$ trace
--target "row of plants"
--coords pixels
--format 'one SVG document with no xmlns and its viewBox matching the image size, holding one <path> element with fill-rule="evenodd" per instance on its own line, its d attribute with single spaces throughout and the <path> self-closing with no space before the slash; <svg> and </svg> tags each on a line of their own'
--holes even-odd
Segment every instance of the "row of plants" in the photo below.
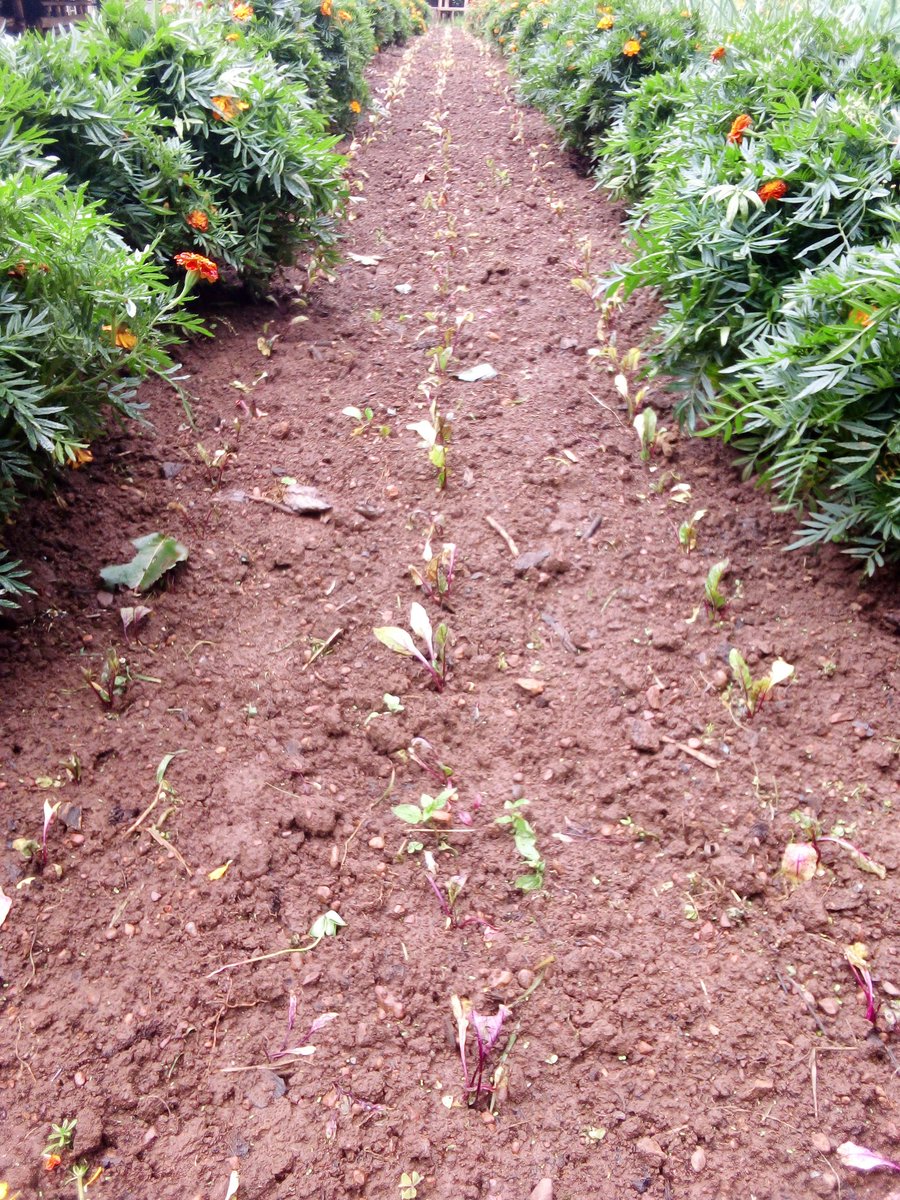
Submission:
<svg viewBox="0 0 900 1200">
<path fill-rule="evenodd" d="M 53 479 L 55 470 L 89 461 L 89 446 L 110 416 L 138 415 L 137 388 L 150 373 L 178 382 L 171 347 L 203 327 L 186 303 L 193 287 L 223 281 L 264 293 L 273 274 L 305 251 L 315 265 L 334 259 L 346 191 L 338 142 L 353 126 L 368 97 L 363 71 L 375 50 L 425 29 L 426 0 L 217 0 L 207 5 L 180 0 L 151 8 L 134 0 L 108 0 L 93 19 L 56 35 L 0 36 L 0 520 L 15 510 L 24 488 Z M 0 553 L 0 607 L 25 586 L 21 572 Z"/>
<path fill-rule="evenodd" d="M 839 21 L 830 12 L 770 10 L 726 19 L 723 13 L 630 0 L 612 6 L 581 0 L 489 0 L 475 8 L 474 27 L 511 58 L 522 97 L 546 113 L 566 145 L 584 156 L 600 187 L 629 203 L 634 257 L 605 280 L 605 290 L 626 297 L 642 286 L 656 288 L 666 303 L 651 361 L 655 372 L 673 381 L 678 419 L 696 433 L 720 437 L 737 448 L 744 471 L 775 491 L 779 504 L 805 518 L 795 548 L 838 541 L 871 572 L 900 555 L 900 242 L 898 230 L 900 38 L 887 13 L 846 6 Z"/>
</svg>

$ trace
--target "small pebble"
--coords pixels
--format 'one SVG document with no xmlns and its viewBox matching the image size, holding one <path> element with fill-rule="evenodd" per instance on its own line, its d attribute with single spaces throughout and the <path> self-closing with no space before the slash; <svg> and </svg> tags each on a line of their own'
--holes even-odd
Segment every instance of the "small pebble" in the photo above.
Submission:
<svg viewBox="0 0 900 1200">
<path fill-rule="evenodd" d="M 829 996 L 825 996 L 818 1001 L 819 1007 L 826 1015 L 833 1016 L 837 1015 L 840 1011 L 840 1003 L 835 997 Z"/>
<path fill-rule="evenodd" d="M 125 936 L 130 938 L 134 936 L 136 931 L 135 925 L 130 923 L 125 923 L 124 930 Z"/>
<path fill-rule="evenodd" d="M 368 844 L 370 848 L 378 850 L 384 849 L 385 845 L 385 840 L 383 837 L 376 835 L 369 839 Z"/>
<path fill-rule="evenodd" d="M 553 1200 L 553 1183 L 551 1179 L 543 1177 L 532 1191 L 528 1200 Z"/>
<path fill-rule="evenodd" d="M 78 846 L 83 844 L 85 840 L 85 836 L 80 833 L 73 833 L 70 838 L 71 845 Z"/>
<path fill-rule="evenodd" d="M 76 1071 L 73 1078 L 76 1086 L 80 1088 L 84 1086 L 86 1082 L 84 1074 L 80 1071 Z"/>
<path fill-rule="evenodd" d="M 707 1162 L 706 1152 L 702 1147 L 698 1147 L 691 1155 L 690 1163 L 692 1170 L 696 1173 L 703 1171 Z"/>
<path fill-rule="evenodd" d="M 811 1146 L 818 1152 L 823 1154 L 827 1154 L 831 1153 L 832 1148 L 830 1140 L 827 1135 L 819 1131 L 816 1131 L 811 1134 L 810 1141 Z"/>
<path fill-rule="evenodd" d="M 184 929 L 187 934 L 191 937 L 195 937 L 198 936 L 198 930 L 195 922 L 190 921 L 185 924 Z"/>
<path fill-rule="evenodd" d="M 533 971 L 527 968 L 520 969 L 516 976 L 519 986 L 525 989 L 531 986 L 535 979 L 535 975 Z"/>
<path fill-rule="evenodd" d="M 327 902 L 331 897 L 331 889 L 325 885 L 320 885 L 316 890 L 315 895 L 321 900 Z"/>
<path fill-rule="evenodd" d="M 151 901 L 156 902 L 160 901 L 162 897 L 161 893 L 157 891 L 152 891 L 150 894 Z"/>
</svg>

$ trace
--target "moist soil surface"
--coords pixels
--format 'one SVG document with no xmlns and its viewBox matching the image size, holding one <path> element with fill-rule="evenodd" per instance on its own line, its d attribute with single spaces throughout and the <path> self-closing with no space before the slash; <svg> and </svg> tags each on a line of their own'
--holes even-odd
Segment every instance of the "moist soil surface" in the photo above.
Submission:
<svg viewBox="0 0 900 1200">
<path fill-rule="evenodd" d="M 849 1140 L 898 1158 L 897 915 L 898 650 L 895 579 L 866 585 L 838 552 L 784 555 L 794 529 L 712 443 L 680 440 L 645 463 L 606 359 L 595 359 L 598 311 L 572 278 L 602 274 L 627 251 L 619 211 L 567 162 L 540 116 L 516 107 L 504 68 L 462 31 L 444 25 L 374 64 L 372 114 L 353 149 L 345 264 L 306 290 L 299 269 L 273 304 L 212 306 L 217 338 L 185 348 L 196 431 L 170 390 L 147 388 L 151 428 L 109 436 L 53 500 L 32 502 L 7 540 L 40 591 L 3 630 L 2 886 L 13 905 L 0 933 L 0 1177 L 24 1196 L 75 1196 L 70 1165 L 89 1164 L 89 1197 L 219 1200 L 237 1171 L 241 1200 L 399 1196 L 404 1172 L 421 1198 L 523 1200 L 545 1179 L 557 1198 L 891 1196 L 896 1176 L 846 1171 L 834 1150 Z M 99 569 L 131 558 L 129 539 L 157 530 L 180 537 L 191 557 L 144 597 L 101 590 Z M 414 599 L 450 628 L 445 686 L 374 639 L 374 626 L 407 625 Z M 778 870 L 799 810 L 848 838 L 887 868 L 886 879 L 860 869 L 846 848 L 824 842 L 818 875 L 794 887 Z M 489 1017 L 509 1007 L 480 1090 L 465 1091 L 451 996 Z M 759 677 L 782 655 L 797 671 L 749 718 L 728 680 L 732 646 Z M 458 548 L 444 612 L 412 582 L 426 541 Z M 424 385 L 453 427 L 443 492 L 423 441 L 406 427 L 429 416 Z M 539 891 L 515 887 L 528 869 L 502 816 L 522 798 L 545 868 Z M 449 821 L 407 826 L 391 809 L 442 789 L 439 761 L 452 769 Z M 646 297 L 613 318 L 620 352 L 646 338 L 654 313 Z M 844 953 L 866 943 L 878 1008 L 873 1025 Z M 130 677 L 108 707 L 92 687 L 112 646 Z M 702 605 L 707 570 L 727 557 L 727 608 L 713 620 Z M 317 489 L 332 507 L 312 516 L 291 512 L 283 477 Z M 52 1124 L 76 1118 L 74 1142 L 54 1171 L 41 1156 Z M 43 803 L 62 803 L 48 832 L 46 865 L 12 847 L 16 838 L 40 841 Z M 432 349 L 463 314 L 446 374 L 435 379 Z M 196 443 L 236 451 L 219 478 L 199 461 Z M 126 638 L 118 609 L 138 602 L 153 614 Z M 346 922 L 312 946 L 306 932 L 330 909 Z M 679 548 L 678 525 L 701 508 L 693 554 Z M 439 899 L 464 876 L 451 923 Z M 454 374 L 483 363 L 497 375 L 469 383 Z M 362 430 L 344 407 L 373 410 Z M 671 428 L 659 387 L 649 397 Z"/>
</svg>

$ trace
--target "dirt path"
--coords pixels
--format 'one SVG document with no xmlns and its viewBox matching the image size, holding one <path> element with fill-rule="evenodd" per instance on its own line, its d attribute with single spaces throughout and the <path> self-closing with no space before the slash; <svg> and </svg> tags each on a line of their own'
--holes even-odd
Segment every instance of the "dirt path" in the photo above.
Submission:
<svg viewBox="0 0 900 1200">
<path fill-rule="evenodd" d="M 266 413 L 244 418 L 236 458 L 213 490 L 170 397 L 154 396 L 155 433 L 111 439 L 56 506 L 36 506 L 15 533 L 43 591 L 28 621 L 5 635 L 2 803 L 7 838 L 38 837 L 46 797 L 81 810 L 51 827 L 44 876 L 17 888 L 33 871 L 11 847 L 0 858 L 0 882 L 14 903 L 1 933 L 0 1175 L 26 1196 L 74 1196 L 74 1184 L 39 1161 L 50 1123 L 77 1116 L 75 1156 L 105 1170 L 89 1196 L 220 1199 L 237 1169 L 241 1200 L 399 1196 L 401 1173 L 418 1173 L 421 1200 L 524 1200 L 542 1177 L 552 1179 L 556 1198 L 733 1197 L 888 1196 L 886 1178 L 846 1178 L 831 1150 L 847 1139 L 895 1152 L 900 1130 L 891 1041 L 873 1033 L 842 950 L 867 942 L 881 1004 L 900 989 L 896 931 L 899 642 L 880 619 L 890 588 L 864 592 L 839 556 L 783 557 L 788 530 L 712 445 L 679 443 L 670 460 L 643 465 L 609 373 L 589 364 L 597 316 L 573 285 L 589 237 L 596 273 L 623 251 L 619 218 L 562 159 L 540 118 L 514 108 L 501 68 L 460 31 L 441 29 L 378 62 L 374 87 L 388 107 L 353 161 L 357 196 L 346 248 L 358 257 L 313 290 L 310 307 L 222 310 L 218 340 L 188 353 L 200 438 L 209 451 L 226 445 L 239 400 Z M 451 662 L 444 692 L 373 639 L 373 626 L 405 622 L 415 591 L 409 575 L 431 530 L 459 551 L 449 610 Z M 141 641 L 126 644 L 115 605 L 96 590 L 99 567 L 127 556 L 127 538 L 164 527 L 190 545 L 190 565 L 158 595 Z M 440 786 L 400 750 L 426 737 L 460 789 L 450 834 L 423 833 L 440 881 L 466 876 L 452 929 L 392 809 Z M 465 1105 L 450 999 L 455 992 L 488 1014 L 512 1004 L 497 1050 L 515 1033 L 494 1113 Z M 890 870 L 884 882 L 829 846 L 827 873 L 790 893 L 777 870 L 799 806 L 837 823 Z M 453 427 L 445 492 L 409 423 L 425 419 L 431 322 L 443 329 L 465 312 L 450 371 L 490 363 L 495 379 L 429 385 Z M 780 654 L 798 673 L 751 722 L 733 720 L 720 694 L 732 644 L 760 673 Z M 543 889 L 523 896 L 512 884 L 524 868 L 498 815 L 523 796 L 547 868 Z M 83 679 L 115 644 L 135 676 L 109 714 Z M 276 499 L 282 475 L 319 488 L 334 507 L 325 517 L 299 517 L 251 498 Z M 329 908 L 347 924 L 310 951 L 207 975 L 233 961 L 296 945 Z M 698 613 L 708 566 L 728 556 L 730 606 L 719 624 Z M 619 349 L 639 340 L 647 315 L 636 306 L 618 318 Z M 702 507 L 695 554 L 678 549 L 677 525 Z M 344 406 L 374 409 L 371 425 L 356 436 Z M 76 752 L 82 780 L 69 783 L 60 762 Z M 154 811 L 157 765 L 174 752 Z M 278 1059 L 280 1049 L 310 1043 L 315 1053 Z M 404 711 L 382 716 L 385 692 L 399 697 Z M 338 629 L 331 652 L 308 657 Z M 256 344 L 277 333 L 269 359 Z"/>
</svg>

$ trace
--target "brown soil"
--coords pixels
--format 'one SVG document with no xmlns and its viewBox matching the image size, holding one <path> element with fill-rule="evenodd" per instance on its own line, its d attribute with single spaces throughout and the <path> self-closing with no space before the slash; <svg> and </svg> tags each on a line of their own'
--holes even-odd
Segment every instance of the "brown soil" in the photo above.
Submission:
<svg viewBox="0 0 900 1200">
<path fill-rule="evenodd" d="M 312 290 L 309 306 L 217 309 L 217 338 L 187 351 L 198 433 L 161 388 L 151 394 L 154 429 L 109 438 L 56 502 L 32 504 L 10 541 L 34 568 L 40 596 L 4 634 L 3 886 L 13 905 L 1 933 L 0 1174 L 25 1196 L 74 1196 L 70 1162 L 105 1168 L 90 1197 L 221 1200 L 236 1168 L 242 1200 L 398 1196 L 401 1172 L 420 1174 L 419 1198 L 522 1200 L 546 1177 L 558 1198 L 889 1196 L 892 1177 L 847 1174 L 832 1151 L 848 1139 L 898 1157 L 897 1041 L 882 1010 L 874 1033 L 843 954 L 847 943 L 868 943 L 880 1006 L 900 989 L 896 921 L 899 641 L 880 615 L 893 603 L 890 580 L 865 588 L 838 553 L 784 556 L 791 530 L 713 444 L 680 441 L 671 460 L 644 464 L 607 370 L 590 364 L 597 314 L 572 284 L 580 237 L 591 238 L 596 272 L 623 253 L 620 217 L 561 157 L 540 117 L 514 107 L 503 70 L 461 31 L 442 28 L 375 65 L 376 93 L 410 66 L 408 82 L 352 163 L 357 198 L 346 247 L 379 263 L 349 262 Z M 416 592 L 409 575 L 431 526 L 460 553 L 447 619 L 453 637 L 445 691 L 373 639 L 373 626 L 404 622 Z M 452 833 L 423 833 L 441 880 L 466 875 L 458 912 L 477 919 L 450 928 L 391 807 L 438 786 L 401 752 L 415 735 L 429 739 L 459 788 Z M 490 362 L 496 379 L 440 386 L 439 407 L 454 414 L 446 492 L 407 423 L 424 418 L 429 312 L 473 311 L 457 342 L 454 369 Z M 128 539 L 158 528 L 184 539 L 192 555 L 148 600 L 153 612 L 139 640 L 123 638 L 118 606 L 97 589 L 99 568 L 129 558 Z M 455 992 L 488 1014 L 518 998 L 496 1049 L 515 1033 L 502 1094 L 466 1106 L 449 999 Z M 791 891 L 778 869 L 799 806 L 849 835 L 889 868 L 884 882 L 830 846 L 821 876 Z M 723 689 L 732 645 L 760 672 L 779 654 L 797 667 L 752 722 L 731 716 Z M 509 831 L 494 824 L 506 801 L 525 796 L 547 870 L 543 890 L 523 896 L 513 882 L 522 869 Z M 220 489 L 211 488 L 194 445 L 225 446 L 240 391 L 267 370 Z M 320 489 L 334 505 L 325 517 L 300 517 L 243 495 L 277 500 L 283 474 Z M 114 645 L 136 676 L 109 712 L 84 680 Z M 223 964 L 295 945 L 328 908 L 347 925 L 314 949 L 207 976 Z M 39 835 L 46 798 L 72 806 L 50 829 L 47 866 L 38 877 L 10 843 Z M 709 565 L 728 556 L 731 603 L 719 622 L 696 613 Z M 76 1117 L 75 1146 L 54 1173 L 41 1164 L 50 1124 Z M 291 995 L 298 1000 L 292 1047 L 322 1012 L 338 1016 L 310 1037 L 316 1053 L 281 1060 Z M 639 301 L 618 318 L 620 350 L 641 339 L 653 314 Z M 693 509 L 707 508 L 693 555 L 680 551 L 675 529 Z M 155 794 L 157 764 L 172 752 L 169 795 L 131 832 Z M 523 571 L 487 516 L 541 562 Z M 373 427 L 354 437 L 347 405 L 374 408 Z M 436 127 L 443 112 L 452 134 L 445 182 Z M 405 711 L 368 720 L 390 691 Z M 306 668 L 313 645 L 339 629 L 340 639 Z M 84 775 L 69 783 L 60 762 L 76 753 Z M 279 334 L 269 360 L 256 347 L 262 334 Z M 676 481 L 692 486 L 688 505 L 672 502 Z"/>
</svg>

